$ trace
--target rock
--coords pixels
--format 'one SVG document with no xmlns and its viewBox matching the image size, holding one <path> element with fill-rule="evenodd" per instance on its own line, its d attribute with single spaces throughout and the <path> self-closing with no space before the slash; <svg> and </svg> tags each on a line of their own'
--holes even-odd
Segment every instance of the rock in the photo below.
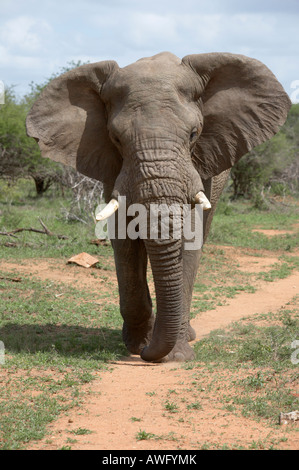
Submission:
<svg viewBox="0 0 299 470">
<path fill-rule="evenodd" d="M 287 425 L 285 424 L 293 423 L 299 420 L 299 411 L 292 411 L 294 412 L 282 413 L 281 411 L 280 415 L 279 420 L 280 425 Z"/>
</svg>

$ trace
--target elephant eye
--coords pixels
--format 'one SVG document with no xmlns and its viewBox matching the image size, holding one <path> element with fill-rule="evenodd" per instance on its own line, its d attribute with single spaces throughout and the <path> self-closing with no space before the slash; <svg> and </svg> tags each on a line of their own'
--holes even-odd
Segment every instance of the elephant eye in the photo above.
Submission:
<svg viewBox="0 0 299 470">
<path fill-rule="evenodd" d="M 190 142 L 191 144 L 194 143 L 197 138 L 199 134 L 199 132 L 197 128 L 193 129 L 190 135 Z"/>
<path fill-rule="evenodd" d="M 120 145 L 120 141 L 118 137 L 115 137 L 117 136 L 111 133 L 109 133 L 110 135 L 110 137 L 113 143 L 117 145 Z"/>
</svg>

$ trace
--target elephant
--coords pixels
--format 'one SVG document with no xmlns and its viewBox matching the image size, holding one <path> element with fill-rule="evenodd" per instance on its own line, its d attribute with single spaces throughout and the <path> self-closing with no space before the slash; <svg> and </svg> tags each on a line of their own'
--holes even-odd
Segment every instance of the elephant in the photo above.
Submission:
<svg viewBox="0 0 299 470">
<path fill-rule="evenodd" d="M 127 205 L 142 204 L 149 214 L 151 204 L 189 204 L 193 210 L 198 203 L 203 205 L 203 242 L 207 238 L 216 206 L 229 176 L 230 168 L 245 154 L 277 133 L 285 121 L 291 104 L 289 97 L 273 73 L 260 61 L 240 54 L 217 52 L 187 55 L 182 59 L 169 52 L 163 52 L 121 68 L 114 59 L 82 65 L 55 78 L 46 86 L 33 105 L 26 118 L 27 135 L 36 139 L 43 156 L 76 168 L 79 172 L 103 183 L 103 193 L 107 205 L 103 218 L 117 210 L 119 197 L 125 197 Z M 123 340 L 129 352 L 140 356 L 146 362 L 187 361 L 194 359 L 194 352 L 189 343 L 196 338 L 189 321 L 193 287 L 203 249 L 187 250 L 182 238 L 131 238 L 127 236 L 112 240 L 119 292 L 120 312 L 123 319 Z M 152 270 L 156 299 L 155 314 L 147 282 L 148 262 Z"/>
</svg>

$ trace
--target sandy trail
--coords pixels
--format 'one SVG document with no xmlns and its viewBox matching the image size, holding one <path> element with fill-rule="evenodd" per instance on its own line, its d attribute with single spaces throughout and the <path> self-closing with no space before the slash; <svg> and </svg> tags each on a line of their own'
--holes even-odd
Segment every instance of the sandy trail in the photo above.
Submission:
<svg viewBox="0 0 299 470">
<path fill-rule="evenodd" d="M 95 380 L 81 388 L 84 392 L 84 403 L 78 407 L 61 416 L 48 427 L 48 434 L 43 440 L 30 444 L 29 449 L 60 449 L 65 446 L 70 446 L 72 450 L 172 450 L 176 449 L 193 450 L 207 447 L 220 448 L 225 445 L 232 449 L 241 446 L 248 448 L 254 442 L 279 442 L 279 448 L 299 449 L 299 437 L 285 429 L 276 427 L 231 413 L 225 409 L 217 393 L 208 391 L 209 377 L 203 368 L 189 369 L 177 363 L 155 364 L 144 363 L 138 356 L 128 356 L 117 362 L 112 364 L 108 371 L 97 372 Z M 196 332 L 198 341 L 215 329 L 223 328 L 242 318 L 261 313 L 275 312 L 292 300 L 299 292 L 299 272 L 295 272 L 288 277 L 274 282 L 259 281 L 255 293 L 239 293 L 236 297 L 227 300 L 227 304 L 201 314 L 192 320 L 192 325 Z M 66 267 L 64 260 L 24 260 L 20 263 L 1 260 L 0 265 L 1 270 L 36 276 L 43 280 L 47 279 L 87 288 L 96 289 L 101 281 L 103 286 L 108 282 L 116 286 L 116 277 L 114 272 L 105 272 L 105 281 L 94 277 L 92 271 L 73 266 Z M 226 253 L 238 260 L 238 269 L 253 273 L 268 269 L 278 260 L 276 254 L 271 253 L 267 256 L 255 256 L 233 248 L 225 247 Z M 223 382 L 219 379 L 220 392 L 228 381 L 227 374 L 230 373 L 229 381 L 240 378 L 245 372 L 241 369 L 236 372 L 221 371 L 227 376 Z M 88 434 L 79 435 L 72 433 L 80 428 L 88 430 Z M 170 410 L 174 402 L 178 408 Z M 194 408 L 194 403 L 200 403 L 198 409 Z M 139 441 L 138 437 L 148 437 Z"/>
<path fill-rule="evenodd" d="M 190 322 L 197 333 L 198 339 L 210 333 L 210 331 L 228 326 L 231 323 L 245 317 L 258 313 L 260 314 L 278 310 L 282 306 L 292 299 L 295 295 L 299 293 L 299 273 L 297 272 L 287 278 L 274 282 L 268 282 L 260 283 L 261 287 L 254 293 L 242 293 L 230 301 L 228 305 L 222 306 L 214 310 L 203 313 Z"/>
<path fill-rule="evenodd" d="M 204 386 L 200 395 L 201 409 L 195 412 L 182 405 L 174 414 L 167 411 L 167 403 L 171 403 L 173 397 L 192 402 L 192 385 L 199 370 L 186 370 L 176 363 L 158 364 L 146 364 L 136 356 L 130 356 L 112 365 L 111 371 L 99 373 L 97 379 L 92 382 L 88 399 L 80 409 L 70 411 L 67 416 L 63 416 L 50 426 L 51 437 L 35 444 L 32 449 L 57 449 L 67 444 L 69 438 L 74 437 L 70 432 L 79 428 L 89 429 L 92 434 L 75 436 L 76 441 L 71 444 L 71 449 L 94 450 L 147 450 L 198 449 L 207 445 L 247 446 L 251 443 L 270 439 L 278 441 L 285 436 L 285 430 L 271 427 L 248 418 L 238 417 L 226 412 L 215 396 L 205 393 Z M 262 282 L 260 288 L 253 294 L 242 293 L 230 301 L 228 305 L 222 306 L 212 311 L 201 314 L 191 322 L 196 331 L 198 340 L 214 329 L 224 327 L 241 318 L 260 313 L 275 312 L 292 299 L 299 291 L 299 272 L 287 278 L 270 283 Z M 287 434 L 288 440 L 279 448 L 299 449 L 299 438 Z M 152 438 L 144 440 L 137 440 L 136 436 L 143 431 L 150 433 Z"/>
</svg>

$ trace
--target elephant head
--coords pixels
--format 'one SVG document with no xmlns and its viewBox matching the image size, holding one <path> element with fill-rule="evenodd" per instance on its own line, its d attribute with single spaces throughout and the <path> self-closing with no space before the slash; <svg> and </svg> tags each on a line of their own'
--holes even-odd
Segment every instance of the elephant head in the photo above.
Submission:
<svg viewBox="0 0 299 470">
<path fill-rule="evenodd" d="M 119 196 L 126 196 L 128 203 L 142 203 L 148 208 L 151 203 L 194 203 L 204 192 L 212 178 L 228 170 L 246 153 L 274 135 L 285 121 L 290 105 L 289 98 L 271 71 L 259 61 L 244 56 L 227 53 L 212 53 L 185 56 L 182 60 L 169 53 L 162 53 L 120 69 L 115 61 L 107 61 L 84 65 L 74 69 L 51 81 L 35 103 L 27 118 L 27 133 L 38 141 L 43 156 L 74 167 L 83 174 L 103 182 L 106 202 Z M 182 240 L 144 240 L 144 248 L 150 260 L 154 278 L 157 301 L 157 316 L 151 341 L 140 353 L 145 360 L 159 360 L 173 349 L 180 335 L 184 298 L 183 281 Z M 113 201 L 108 208 L 109 214 L 111 204 L 117 210 L 117 205 Z"/>
</svg>

